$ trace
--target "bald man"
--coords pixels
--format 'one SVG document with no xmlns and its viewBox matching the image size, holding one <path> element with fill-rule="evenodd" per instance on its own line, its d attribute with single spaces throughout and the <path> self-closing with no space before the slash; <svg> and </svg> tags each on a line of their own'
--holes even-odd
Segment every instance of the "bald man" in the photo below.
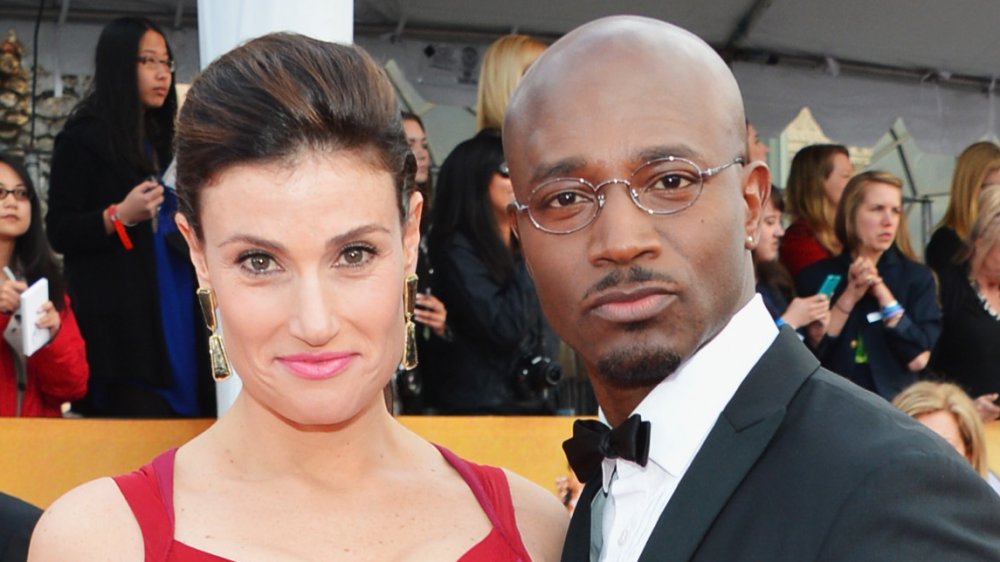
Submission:
<svg viewBox="0 0 1000 562">
<path fill-rule="evenodd" d="M 710 47 L 690 33 L 665 23 L 639 17 L 614 17 L 583 25 L 554 44 L 529 70 L 509 104 L 502 134 L 517 201 L 509 209 L 546 315 L 560 336 L 578 351 L 592 381 L 607 427 L 581 426 L 564 448 L 586 487 L 577 505 L 562 560 L 647 561 L 1000 560 L 1000 500 L 948 445 L 882 401 L 823 369 L 790 329 L 777 329 L 755 291 L 751 253 L 770 180 L 766 164 L 746 158 L 747 129 L 739 89 L 729 69 Z"/>
</svg>

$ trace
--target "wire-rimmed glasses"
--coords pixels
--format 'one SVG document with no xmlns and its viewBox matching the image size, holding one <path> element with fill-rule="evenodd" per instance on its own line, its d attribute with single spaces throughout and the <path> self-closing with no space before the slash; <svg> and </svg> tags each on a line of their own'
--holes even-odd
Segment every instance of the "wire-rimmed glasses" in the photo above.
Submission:
<svg viewBox="0 0 1000 562">
<path fill-rule="evenodd" d="M 138 57 L 137 58 L 138 63 L 151 70 L 158 70 L 161 66 L 167 69 L 171 73 L 175 72 L 176 65 L 175 61 L 171 59 L 167 59 L 163 60 L 150 56 L 143 55 Z"/>
<path fill-rule="evenodd" d="M 690 207 L 700 196 L 705 180 L 736 164 L 745 164 L 745 158 L 739 156 L 724 164 L 703 170 L 691 160 L 674 156 L 668 156 L 647 162 L 634 171 L 628 179 L 614 178 L 606 180 L 596 185 L 582 178 L 560 177 L 546 180 L 531 190 L 526 204 L 515 200 L 513 204 L 517 212 L 527 212 L 532 224 L 541 231 L 554 234 L 568 234 L 585 228 L 594 221 L 605 204 L 606 196 L 601 190 L 605 187 L 614 184 L 623 184 L 637 207 L 652 215 L 670 215 Z"/>
</svg>

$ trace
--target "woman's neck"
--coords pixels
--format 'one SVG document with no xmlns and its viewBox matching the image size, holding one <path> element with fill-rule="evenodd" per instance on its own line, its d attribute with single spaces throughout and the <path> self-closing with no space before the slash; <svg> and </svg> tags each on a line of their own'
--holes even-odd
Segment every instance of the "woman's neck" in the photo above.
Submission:
<svg viewBox="0 0 1000 562">
<path fill-rule="evenodd" d="M 10 266 L 12 261 L 15 242 L 13 239 L 0 239 L 0 267 Z"/>
<path fill-rule="evenodd" d="M 877 264 L 880 258 L 884 251 L 871 249 L 872 248 L 860 247 L 855 253 L 854 257 L 864 257 L 870 259 L 873 264 Z"/>
</svg>

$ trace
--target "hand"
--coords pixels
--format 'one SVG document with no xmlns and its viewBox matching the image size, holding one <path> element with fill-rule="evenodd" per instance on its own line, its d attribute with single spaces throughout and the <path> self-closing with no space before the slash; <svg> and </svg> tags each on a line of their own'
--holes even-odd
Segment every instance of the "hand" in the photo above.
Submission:
<svg viewBox="0 0 1000 562">
<path fill-rule="evenodd" d="M 117 213 L 120 220 L 124 223 L 130 225 L 153 218 L 164 199 L 164 188 L 155 180 L 146 180 L 134 187 L 117 207 Z"/>
<path fill-rule="evenodd" d="M 831 311 L 828 309 L 819 319 L 812 322 L 806 327 L 806 336 L 810 342 L 814 347 L 819 344 L 827 333 L 831 317 Z"/>
<path fill-rule="evenodd" d="M 838 299 L 834 306 L 843 312 L 849 313 L 863 296 L 877 283 L 881 283 L 881 279 L 878 275 L 877 270 L 871 260 L 860 256 L 850 266 L 848 272 L 848 281 L 843 292 Z"/>
<path fill-rule="evenodd" d="M 52 338 L 57 333 L 61 326 L 61 317 L 58 310 L 56 309 L 51 301 L 47 301 L 42 305 L 36 324 L 39 328 L 49 329 Z"/>
<path fill-rule="evenodd" d="M 22 281 L 18 281 L 4 280 L 0 286 L 0 312 L 7 314 L 11 314 L 20 307 L 20 294 L 27 289 L 27 284 Z"/>
<path fill-rule="evenodd" d="M 447 311 L 444 303 L 432 295 L 423 293 L 417 293 L 414 314 L 415 320 L 430 327 L 438 337 L 443 337 L 446 330 Z"/>
<path fill-rule="evenodd" d="M 817 294 L 810 297 L 801 297 L 793 299 L 784 313 L 781 317 L 789 326 L 796 329 L 812 322 L 820 320 L 823 316 L 829 314 L 829 302 L 826 296 L 822 294 Z"/>
<path fill-rule="evenodd" d="M 974 400 L 974 404 L 978 413 L 984 422 L 988 422 L 996 420 L 1000 417 L 1000 407 L 995 402 L 1000 396 L 1000 394 L 994 393 L 979 396 Z"/>
</svg>

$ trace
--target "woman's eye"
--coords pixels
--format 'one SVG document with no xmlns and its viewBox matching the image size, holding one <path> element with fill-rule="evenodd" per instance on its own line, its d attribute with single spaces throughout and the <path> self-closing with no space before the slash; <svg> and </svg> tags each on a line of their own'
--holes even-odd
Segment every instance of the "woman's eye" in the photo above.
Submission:
<svg viewBox="0 0 1000 562">
<path fill-rule="evenodd" d="M 372 248 L 364 246 L 351 246 L 342 251 L 338 264 L 350 267 L 359 267 L 371 260 L 375 253 Z"/>
<path fill-rule="evenodd" d="M 243 268 L 253 274 L 258 275 L 271 273 L 277 269 L 277 265 L 274 259 L 269 255 L 261 253 L 251 253 L 242 256 L 240 261 Z"/>
</svg>

